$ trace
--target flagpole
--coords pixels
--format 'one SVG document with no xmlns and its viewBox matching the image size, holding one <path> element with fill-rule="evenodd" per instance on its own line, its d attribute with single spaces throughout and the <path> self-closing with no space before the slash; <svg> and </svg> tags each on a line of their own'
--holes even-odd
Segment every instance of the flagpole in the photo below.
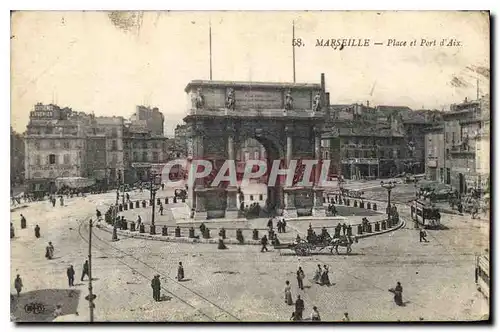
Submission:
<svg viewBox="0 0 500 332">
<path fill-rule="evenodd" d="M 295 84 L 296 80 L 296 76 L 295 59 L 295 28 L 294 21 L 292 21 L 292 52 L 293 70 L 293 81 Z"/>
<path fill-rule="evenodd" d="M 211 23 L 211 19 L 209 22 L 209 49 L 210 67 L 210 80 L 212 80 L 212 38 Z"/>
</svg>

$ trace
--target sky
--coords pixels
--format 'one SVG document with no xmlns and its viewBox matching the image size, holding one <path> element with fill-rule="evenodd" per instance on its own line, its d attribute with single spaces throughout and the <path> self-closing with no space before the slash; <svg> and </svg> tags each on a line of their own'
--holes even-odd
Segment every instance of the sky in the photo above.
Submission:
<svg viewBox="0 0 500 332">
<path fill-rule="evenodd" d="M 11 123 L 15 131 L 24 132 L 35 102 L 53 103 L 85 112 L 93 112 L 98 116 L 131 116 L 137 105 L 156 106 L 165 114 L 166 135 L 173 135 L 173 130 L 187 113 L 188 101 L 184 88 L 190 80 L 209 79 L 209 21 L 212 27 L 213 80 L 289 82 L 293 81 L 292 62 L 292 21 L 295 21 L 295 36 L 304 42 L 305 46 L 296 48 L 296 82 L 320 83 L 320 73 L 325 73 L 326 85 L 332 104 L 363 103 L 369 101 L 371 105 L 404 105 L 412 108 L 443 109 L 466 98 L 475 99 L 477 78 L 481 95 L 489 92 L 489 16 L 478 12 L 217 12 L 95 12 L 33 11 L 29 12 L 14 12 L 11 17 Z M 315 46 L 317 39 L 357 38 L 370 39 L 370 47 L 347 47 L 342 50 Z M 460 40 L 461 46 L 438 46 L 443 38 Z M 387 46 L 389 38 L 407 42 L 407 46 Z M 437 46 L 420 47 L 421 38 L 431 41 L 436 39 Z M 415 38 L 418 46 L 408 46 Z M 382 46 L 374 46 L 373 42 L 383 42 Z"/>
</svg>

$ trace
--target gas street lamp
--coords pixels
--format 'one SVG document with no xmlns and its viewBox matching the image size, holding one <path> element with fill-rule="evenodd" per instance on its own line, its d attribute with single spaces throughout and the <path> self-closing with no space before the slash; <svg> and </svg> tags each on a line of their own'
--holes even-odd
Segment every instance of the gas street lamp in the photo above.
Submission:
<svg viewBox="0 0 500 332">
<path fill-rule="evenodd" d="M 391 192 L 396 186 L 396 182 L 394 181 L 389 181 L 387 182 L 381 181 L 381 187 L 387 190 L 388 196 L 388 204 L 386 210 L 387 215 L 389 220 L 390 220 L 391 208 Z"/>
<path fill-rule="evenodd" d="M 158 180 L 159 178 L 161 183 L 161 179 L 156 173 L 152 172 L 150 178 L 150 191 L 152 203 L 151 205 L 152 207 L 152 213 L 150 230 L 150 234 L 152 235 L 156 234 L 155 227 L 155 201 L 156 193 L 159 189 L 159 182 Z"/>
</svg>

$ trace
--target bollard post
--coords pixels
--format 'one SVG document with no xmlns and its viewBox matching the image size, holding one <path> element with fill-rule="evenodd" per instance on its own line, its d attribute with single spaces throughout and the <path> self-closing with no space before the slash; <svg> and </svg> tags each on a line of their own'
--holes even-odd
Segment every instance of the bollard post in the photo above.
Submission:
<svg viewBox="0 0 500 332">
<path fill-rule="evenodd" d="M 373 203 L 373 210 L 376 211 L 377 211 L 377 204 L 375 203 Z"/>
<path fill-rule="evenodd" d="M 181 230 L 179 226 L 178 225 L 175 229 L 175 237 L 181 237 Z"/>
<path fill-rule="evenodd" d="M 140 208 L 140 202 L 138 201 L 136 201 L 135 207 L 138 208 Z"/>
<path fill-rule="evenodd" d="M 159 198 L 157 198 L 157 200 L 156 204 L 159 205 L 161 204 L 161 199 Z"/>
<path fill-rule="evenodd" d="M 253 240 L 259 240 L 259 236 L 258 231 L 259 230 L 255 229 L 253 231 Z"/>
<path fill-rule="evenodd" d="M 120 229 L 124 230 L 127 230 L 128 228 L 128 223 L 125 221 L 123 221 L 122 224 L 122 228 Z"/>
<path fill-rule="evenodd" d="M 134 209 L 134 205 L 133 202 L 130 202 L 129 205 L 129 209 L 132 209 L 130 210 Z"/>
<path fill-rule="evenodd" d="M 146 208 L 146 202 L 144 199 L 142 202 L 142 207 L 145 208 Z"/>
<path fill-rule="evenodd" d="M 243 235 L 241 229 L 237 229 L 236 234 L 237 239 L 241 245 L 242 243 L 243 245 L 244 240 Z"/>
<path fill-rule="evenodd" d="M 347 206 L 350 206 L 350 199 L 347 199 Z"/>
<path fill-rule="evenodd" d="M 357 208 L 358 206 L 358 201 L 356 200 L 354 200 L 354 207 Z"/>
<path fill-rule="evenodd" d="M 359 204 L 361 209 L 362 207 L 364 209 L 365 207 L 365 203 L 362 201 L 361 200 Z"/>
<path fill-rule="evenodd" d="M 379 232 L 380 230 L 380 224 L 381 223 L 377 222 L 375 224 L 375 232 Z"/>
<path fill-rule="evenodd" d="M 208 239 L 210 238 L 210 231 L 208 227 L 206 228 L 205 229 L 203 234 L 203 238 Z"/>
<path fill-rule="evenodd" d="M 145 233 L 145 228 L 144 224 L 141 224 L 139 228 L 139 233 Z"/>
<path fill-rule="evenodd" d="M 191 227 L 189 230 L 189 238 L 195 238 L 195 232 L 194 227 Z"/>
<path fill-rule="evenodd" d="M 128 210 L 128 204 L 125 203 L 123 206 L 123 208 L 125 211 Z"/>
<path fill-rule="evenodd" d="M 169 200 L 167 196 L 165 199 L 165 204 L 169 204 Z"/>
<path fill-rule="evenodd" d="M 357 225 L 357 234 L 360 235 L 363 233 L 362 226 L 363 225 Z"/>
<path fill-rule="evenodd" d="M 119 211 L 122 212 L 123 211 L 123 207 L 122 204 L 119 204 Z"/>
<path fill-rule="evenodd" d="M 385 220 L 381 222 L 381 226 L 382 230 L 386 230 L 387 229 L 387 225 Z"/>
<path fill-rule="evenodd" d="M 370 223 L 367 224 L 368 228 L 368 232 L 371 233 L 372 233 L 372 224 Z"/>
<path fill-rule="evenodd" d="M 134 222 L 130 222 L 130 230 L 131 232 L 135 232 L 135 223 Z"/>
<path fill-rule="evenodd" d="M 156 226 L 154 225 L 150 225 L 150 235 L 155 235 L 156 233 Z"/>
<path fill-rule="evenodd" d="M 154 204 L 154 200 L 153 199 L 149 199 L 149 206 L 152 206 Z"/>
<path fill-rule="evenodd" d="M 367 202 L 367 209 L 371 209 L 371 203 L 369 202 Z"/>
<path fill-rule="evenodd" d="M 21 221 L 21 228 L 24 229 L 27 227 L 26 223 L 26 219 L 22 218 Z"/>
<path fill-rule="evenodd" d="M 165 224 L 162 228 L 162 236 L 168 236 L 168 229 L 166 225 Z"/>
</svg>

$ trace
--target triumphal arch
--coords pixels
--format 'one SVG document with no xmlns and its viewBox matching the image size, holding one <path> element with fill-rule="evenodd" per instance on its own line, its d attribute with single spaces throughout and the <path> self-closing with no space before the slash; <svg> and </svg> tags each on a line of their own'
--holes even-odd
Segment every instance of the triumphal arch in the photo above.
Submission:
<svg viewBox="0 0 500 332">
<path fill-rule="evenodd" d="M 188 160 L 208 160 L 213 163 L 215 171 L 226 160 L 234 160 L 236 151 L 247 138 L 254 138 L 266 148 L 268 165 L 275 160 L 280 160 L 283 168 L 287 168 L 291 160 L 321 159 L 320 147 L 322 125 L 325 121 L 325 100 L 324 77 L 322 74 L 321 84 L 249 82 L 216 81 L 194 80 L 189 82 L 185 89 L 189 99 L 188 115 L 184 119 L 187 125 L 188 147 Z M 268 208 L 289 217 L 296 217 L 300 215 L 324 216 L 323 197 L 323 189 L 316 183 L 311 186 L 290 185 L 279 180 L 274 187 L 268 186 L 267 201 Z M 209 177 L 196 180 L 188 189 L 195 219 L 202 219 L 218 217 L 235 218 L 238 214 L 237 199 L 239 188 L 234 185 L 211 186 Z"/>
</svg>

